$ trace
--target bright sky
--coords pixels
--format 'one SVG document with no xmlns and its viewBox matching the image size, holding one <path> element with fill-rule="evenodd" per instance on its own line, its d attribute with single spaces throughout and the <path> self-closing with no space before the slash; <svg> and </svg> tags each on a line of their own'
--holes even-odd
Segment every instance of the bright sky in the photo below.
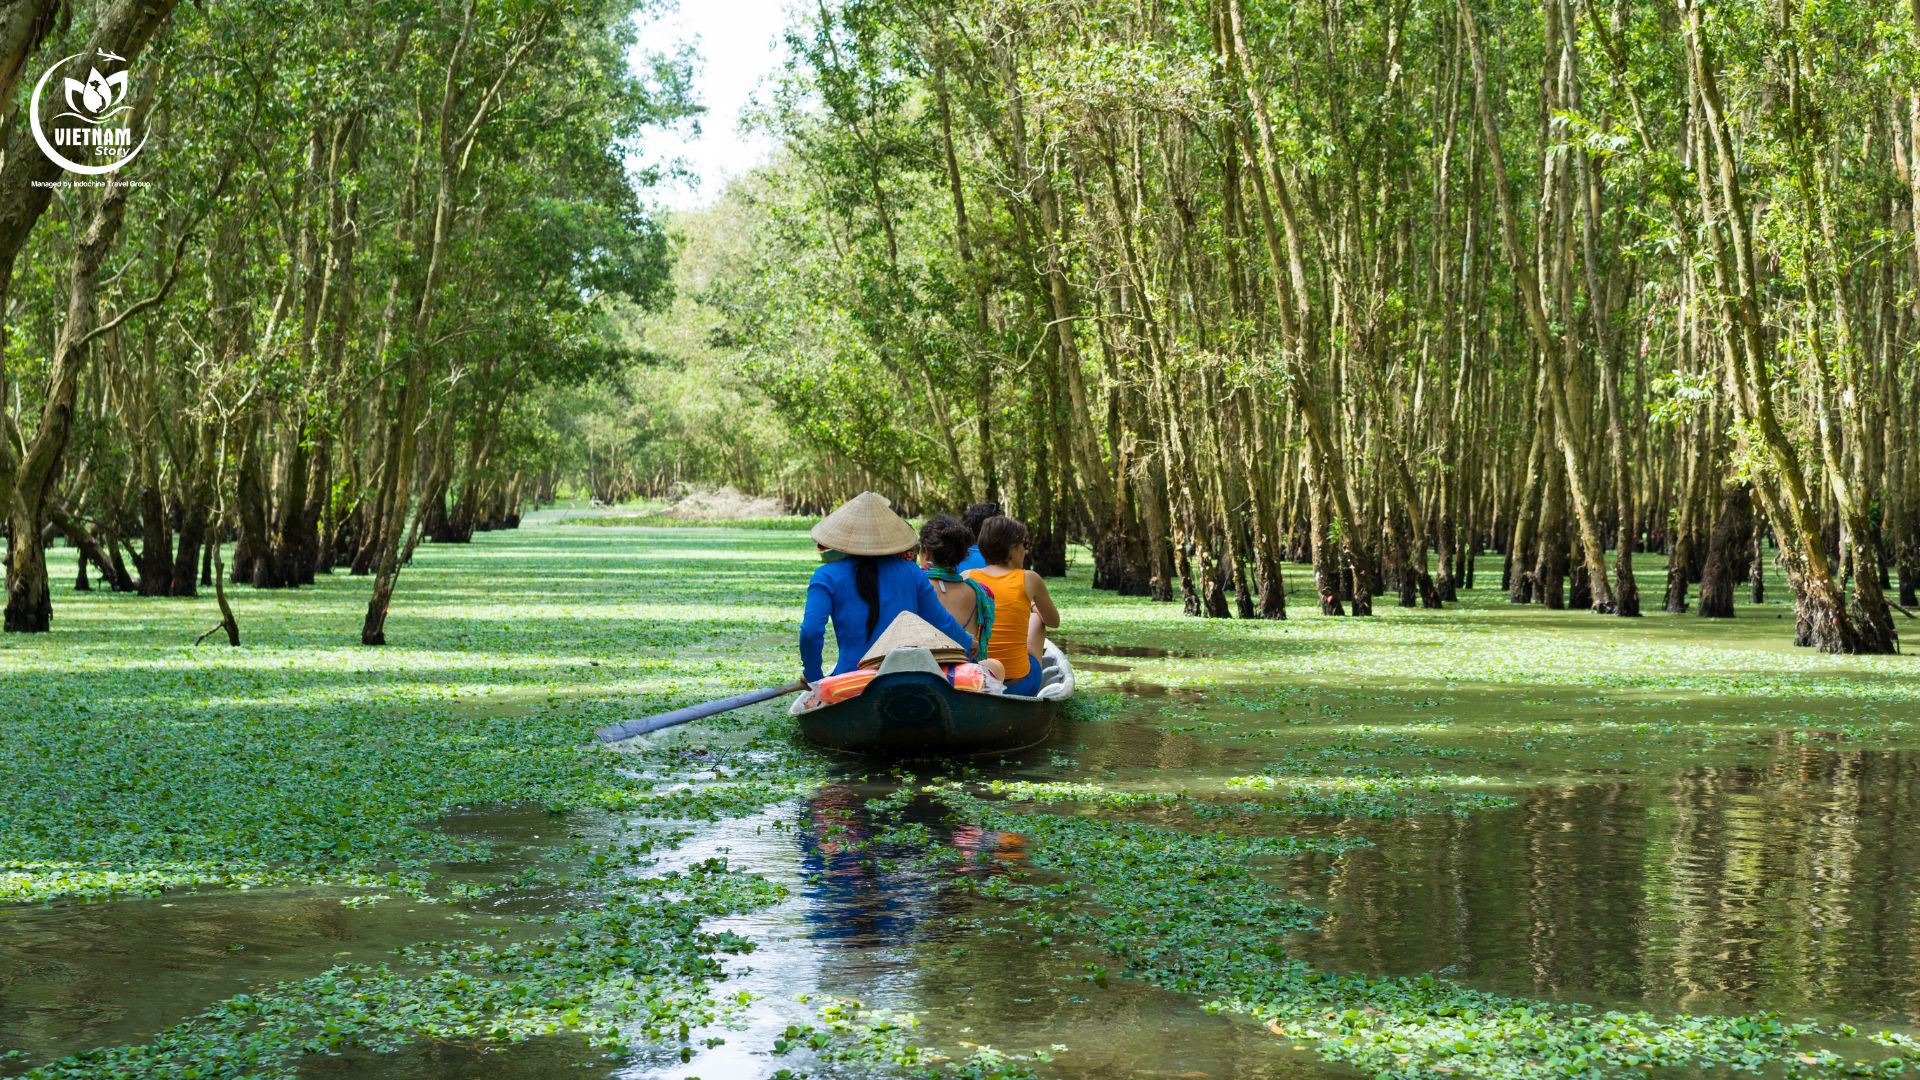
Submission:
<svg viewBox="0 0 1920 1080">
<path fill-rule="evenodd" d="M 679 43 L 692 42 L 699 57 L 694 80 L 695 98 L 708 109 L 700 119 L 698 135 L 685 123 L 678 130 L 651 134 L 643 145 L 643 158 L 651 162 L 679 158 L 691 168 L 697 179 L 670 182 L 655 190 L 652 197 L 672 209 L 691 209 L 712 203 L 730 177 L 744 173 L 771 155 L 775 142 L 763 133 L 746 134 L 740 129 L 741 114 L 756 91 L 778 70 L 784 55 L 785 0 L 679 0 L 678 9 L 641 24 L 639 52 L 671 52 Z"/>
</svg>

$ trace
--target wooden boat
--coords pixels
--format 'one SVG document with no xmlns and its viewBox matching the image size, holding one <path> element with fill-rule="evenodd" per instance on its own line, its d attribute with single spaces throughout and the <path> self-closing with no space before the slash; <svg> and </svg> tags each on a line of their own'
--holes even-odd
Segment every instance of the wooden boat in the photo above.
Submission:
<svg viewBox="0 0 1920 1080">
<path fill-rule="evenodd" d="M 1053 642 L 1046 643 L 1041 690 L 1033 697 L 977 693 L 953 689 L 925 649 L 899 649 L 888 656 L 879 673 L 859 696 L 836 704 L 807 709 L 804 697 L 792 709 L 804 738 L 822 747 L 845 752 L 903 757 L 942 757 L 1009 752 L 1034 746 L 1048 737 L 1061 704 L 1073 694 L 1074 676 L 1067 658 Z"/>
</svg>

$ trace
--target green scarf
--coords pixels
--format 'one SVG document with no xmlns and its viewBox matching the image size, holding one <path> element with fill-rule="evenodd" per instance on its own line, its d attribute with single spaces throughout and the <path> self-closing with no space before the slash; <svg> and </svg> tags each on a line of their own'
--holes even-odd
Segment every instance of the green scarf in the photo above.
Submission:
<svg viewBox="0 0 1920 1080">
<path fill-rule="evenodd" d="M 972 588 L 976 596 L 976 618 L 980 626 L 975 658 L 983 660 L 987 657 L 988 644 L 995 618 L 995 607 L 993 595 L 983 584 L 961 575 L 956 569 L 933 567 L 925 569 L 929 578 L 945 582 L 964 583 Z"/>
</svg>

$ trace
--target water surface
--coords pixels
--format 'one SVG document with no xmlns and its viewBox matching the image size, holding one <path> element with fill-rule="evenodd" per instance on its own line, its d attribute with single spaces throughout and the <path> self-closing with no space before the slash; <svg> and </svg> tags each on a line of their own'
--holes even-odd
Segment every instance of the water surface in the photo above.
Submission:
<svg viewBox="0 0 1920 1080">
<path fill-rule="evenodd" d="M 1378 846 L 1330 859 L 1302 859 L 1290 881 L 1333 911 L 1319 932 L 1296 936 L 1288 947 L 1329 968 L 1407 974 L 1434 971 L 1505 993 L 1700 1012 L 1772 1011 L 1920 1025 L 1920 864 L 1908 847 L 1920 828 L 1920 754 L 1906 751 L 1840 751 L 1788 747 L 1758 765 L 1701 767 L 1643 781 L 1571 783 L 1531 790 L 1513 810 L 1370 824 L 1365 832 Z"/>
<path fill-rule="evenodd" d="M 1286 937 L 1287 951 L 1325 969 L 1390 974 L 1435 973 L 1478 988 L 1564 1002 L 1688 1012 L 1779 1011 L 1910 1029 L 1920 1023 L 1920 864 L 1907 850 L 1920 825 L 1920 752 L 1859 747 L 1837 731 L 1878 707 L 1792 699 L 1459 684 L 1256 681 L 1195 684 L 1167 666 L 1206 662 L 1163 649 L 1142 656 L 1112 651 L 1086 677 L 1127 695 L 1109 716 L 1062 726 L 1050 744 L 1011 760 L 974 763 L 975 777 L 1090 782 L 1115 790 L 1176 792 L 1238 811 L 1209 826 L 1264 833 L 1363 836 L 1373 846 L 1276 864 L 1273 886 L 1328 912 L 1316 930 Z M 1194 999 L 1121 978 L 1113 959 L 1063 942 L 1035 941 L 1000 900 L 979 897 L 962 882 L 1037 876 L 1026 836 L 955 825 L 922 799 L 904 815 L 955 857 L 928 867 L 921 846 L 891 842 L 871 805 L 897 786 L 850 764 L 809 797 L 694 831 L 659 869 L 720 857 L 788 886 L 778 905 L 715 924 L 757 943 L 753 952 L 730 958 L 719 993 L 753 995 L 740 1025 L 695 1031 L 686 1043 L 607 1055 L 568 1035 L 505 1046 L 420 1043 L 393 1054 L 352 1053 L 305 1060 L 301 1074 L 322 1077 L 617 1077 L 632 1080 L 769 1076 L 781 1068 L 850 1077 L 893 1073 L 772 1051 L 787 1025 L 809 1023 L 829 999 L 917 1014 L 916 1043 L 954 1058 L 980 1047 L 1051 1054 L 1050 1076 L 1286 1080 L 1352 1076 L 1242 1016 L 1207 1014 Z M 365 907 L 341 903 L 367 891 L 290 888 L 7 909 L 0 933 L 0 1044 L 37 1062 L 91 1046 L 141 1040 L 218 999 L 423 940 L 463 936 L 526 915 L 592 902 L 592 894 L 541 881 L 439 905 L 397 896 Z M 1372 776 L 1368 769 L 1456 777 L 1514 801 L 1504 809 L 1331 819 L 1269 812 L 1239 778 Z M 568 843 L 617 834 L 617 819 L 515 806 L 463 810 L 436 827 L 493 846 L 492 859 L 450 870 L 445 886 L 506 884 Z M 1196 823 L 1158 809 L 1059 811 L 1123 814 L 1185 829 Z"/>
</svg>

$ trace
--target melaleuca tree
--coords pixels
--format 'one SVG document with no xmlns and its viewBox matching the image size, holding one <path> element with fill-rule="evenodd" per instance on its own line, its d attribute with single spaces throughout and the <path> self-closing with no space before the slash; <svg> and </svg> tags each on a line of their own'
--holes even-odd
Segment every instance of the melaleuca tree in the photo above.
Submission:
<svg viewBox="0 0 1920 1080">
<path fill-rule="evenodd" d="M 642 208 L 640 187 L 658 174 L 628 169 L 646 131 L 687 113 L 683 61 L 628 67 L 641 4 L 387 1 L 347 7 L 278 0 L 173 11 L 171 5 L 104 4 L 75 10 L 68 29 L 21 46 L 43 57 L 88 41 L 128 53 L 149 40 L 152 142 L 127 175 L 151 165 L 154 186 L 97 199 L 44 200 L 28 182 L 46 169 L 11 151 L 0 174 L 0 255 L 19 267 L 22 295 L 8 341 L 10 378 L 46 384 L 7 398 L 24 445 L 55 429 L 40 416 L 71 417 L 73 453 L 30 453 L 20 460 L 40 500 L 16 499 L 15 582 L 45 581 L 33 563 L 45 532 L 64 537 L 109 585 L 152 595 L 192 595 L 209 580 L 218 543 L 232 541 L 235 582 L 292 588 L 342 564 L 376 576 L 363 640 L 377 644 L 409 538 L 430 532 L 443 542 L 516 518 L 528 471 L 514 459 L 534 441 L 504 436 L 541 386 L 590 382 L 627 349 L 607 311 L 615 303 L 653 305 L 665 295 L 666 240 Z M 10 628 L 45 629 L 50 605 L 44 585 L 21 588 Z M 93 289 L 85 351 L 60 345 L 87 331 L 69 310 L 76 283 Z M 0 50 L 17 44 L 9 20 L 0 25 Z"/>
<path fill-rule="evenodd" d="M 788 80 L 767 117 L 787 152 L 748 184 L 757 253 L 716 290 L 739 371 L 767 392 L 818 474 L 819 502 L 851 473 L 910 505 L 947 508 L 1004 485 L 1014 511 L 1091 545 L 1097 585 L 1183 600 L 1195 615 L 1281 615 L 1285 561 L 1307 561 L 1322 612 L 1368 611 L 1376 591 L 1433 607 L 1472 583 L 1476 555 L 1502 553 L 1512 600 L 1637 615 L 1636 552 L 1669 555 L 1668 607 L 1729 616 L 1736 583 L 1759 589 L 1767 549 L 1785 565 L 1803 643 L 1841 652 L 1892 649 L 1888 595 L 1915 582 L 1916 289 L 1915 22 L 1910 13 L 1803 5 L 1475 0 L 1436 5 L 1300 5 L 1237 0 L 1136 4 L 856 0 L 796 12 Z"/>
</svg>

